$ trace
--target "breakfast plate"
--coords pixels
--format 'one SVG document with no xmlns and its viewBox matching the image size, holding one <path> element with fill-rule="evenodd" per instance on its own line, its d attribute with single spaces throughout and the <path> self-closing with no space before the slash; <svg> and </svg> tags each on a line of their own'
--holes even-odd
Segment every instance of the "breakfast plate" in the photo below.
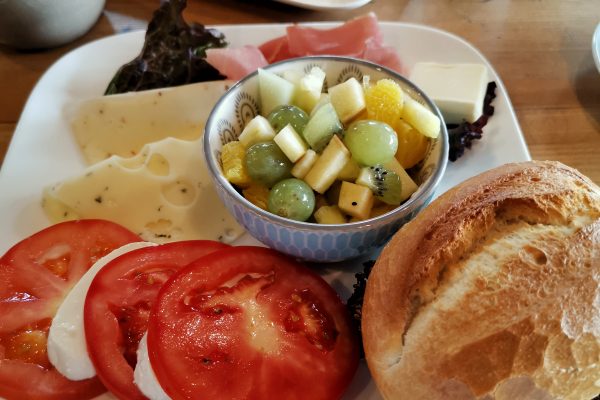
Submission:
<svg viewBox="0 0 600 400">
<path fill-rule="evenodd" d="M 302 8 L 313 10 L 346 10 L 358 8 L 367 4 L 372 0 L 276 0 L 276 1 L 290 5 Z"/>
<path fill-rule="evenodd" d="M 137 55 L 143 43 L 144 32 L 138 31 L 109 37 L 92 42 L 67 54 L 55 63 L 42 77 L 32 92 L 24 109 L 0 171 L 0 233 L 0 253 L 4 253 L 9 247 L 35 232 L 50 225 L 42 210 L 40 202 L 43 188 L 80 172 L 85 168 L 85 161 L 71 134 L 63 113 L 65 106 L 75 101 L 101 95 L 117 68 Z M 523 136 L 505 88 L 492 66 L 479 51 L 459 37 L 427 26 L 403 23 L 381 22 L 381 28 L 386 44 L 397 49 L 407 71 L 418 61 L 457 63 L 481 63 L 488 68 L 490 79 L 497 83 L 494 115 L 484 129 L 483 139 L 475 142 L 462 158 L 449 164 L 437 195 L 466 179 L 481 172 L 508 162 L 526 161 L 530 158 Z M 285 33 L 285 24 L 251 25 L 215 26 L 225 34 L 231 46 L 260 43 Z M 322 274 L 344 299 L 351 294 L 355 271 L 361 270 L 361 259 L 353 262 L 319 267 Z M 379 395 L 365 365 L 362 364 L 344 399 L 380 399 Z M 253 238 L 246 234 L 237 243 L 258 244 Z M 337 25 L 333 23 L 318 23 L 311 26 L 327 28 Z M 364 259 L 374 258 L 373 253 Z"/>
</svg>

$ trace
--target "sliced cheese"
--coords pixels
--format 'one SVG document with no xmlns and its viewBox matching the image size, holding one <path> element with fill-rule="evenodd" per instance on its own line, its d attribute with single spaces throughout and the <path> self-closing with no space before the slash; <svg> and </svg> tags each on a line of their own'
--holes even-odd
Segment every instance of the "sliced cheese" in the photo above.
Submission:
<svg viewBox="0 0 600 400">
<path fill-rule="evenodd" d="M 88 163 L 93 164 L 114 155 L 129 157 L 138 153 L 145 144 L 157 141 L 169 137 L 191 140 L 201 137 L 205 123 L 212 107 L 231 85 L 232 81 L 211 81 L 168 88 L 105 96 L 85 100 L 69 105 L 65 111 L 73 133 Z"/>
<path fill-rule="evenodd" d="M 481 64 L 442 64 L 426 62 L 416 63 L 409 78 L 434 101 L 443 115 L 446 123 L 460 123 L 465 119 L 469 122 L 475 122 L 482 114 L 483 106 L 488 80 L 487 68 Z"/>
<path fill-rule="evenodd" d="M 173 138 L 169 138 L 145 146 L 138 156 L 127 158 L 115 156 L 89 167 L 81 175 L 44 189 L 42 205 L 47 216 L 54 223 L 71 219 L 92 218 L 106 219 L 120 224 L 139 234 L 145 240 L 161 243 L 179 240 L 208 239 L 230 243 L 243 233 L 242 229 L 228 212 L 218 197 L 204 160 L 202 139 L 188 141 Z"/>
<path fill-rule="evenodd" d="M 52 321 L 49 331 L 47 345 L 47 351 L 49 360 L 61 374 L 71 380 L 81 380 L 91 378 L 97 374 L 87 351 L 83 315 L 85 299 L 90 285 L 97 273 L 109 262 L 123 254 L 136 249 L 156 245 L 148 242 L 129 243 L 114 250 L 94 263 L 92 267 L 85 273 L 64 299 Z"/>
</svg>

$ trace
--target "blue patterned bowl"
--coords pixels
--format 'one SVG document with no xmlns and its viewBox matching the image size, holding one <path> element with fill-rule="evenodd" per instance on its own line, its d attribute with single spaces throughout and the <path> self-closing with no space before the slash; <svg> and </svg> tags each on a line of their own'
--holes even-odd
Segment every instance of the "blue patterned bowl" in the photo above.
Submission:
<svg viewBox="0 0 600 400">
<path fill-rule="evenodd" d="M 401 226 L 410 220 L 426 205 L 430 202 L 446 168 L 448 153 L 448 137 L 442 115 L 430 99 L 419 89 L 404 77 L 388 69 L 366 61 L 346 57 L 326 56 L 315 56 L 288 60 L 270 65 L 266 69 L 280 74 L 287 70 L 295 70 L 304 74 L 316 65 L 326 72 L 326 88 L 355 76 L 361 82 L 364 75 L 369 75 L 372 82 L 388 77 L 399 83 L 405 92 L 435 113 L 441 120 L 441 133 L 438 139 L 432 141 L 425 159 L 415 169 L 414 178 L 420 188 L 404 203 L 394 210 L 372 219 L 344 224 L 327 225 L 289 220 L 263 210 L 248 201 L 224 178 L 220 159 L 221 149 L 224 144 L 237 139 L 244 126 L 259 113 L 258 81 L 256 72 L 249 75 L 230 88 L 214 107 L 206 124 L 204 138 L 204 150 L 207 163 L 219 196 L 234 217 L 254 237 L 268 246 L 295 257 L 314 262 L 335 262 L 353 258 L 375 250 L 386 243 Z"/>
</svg>

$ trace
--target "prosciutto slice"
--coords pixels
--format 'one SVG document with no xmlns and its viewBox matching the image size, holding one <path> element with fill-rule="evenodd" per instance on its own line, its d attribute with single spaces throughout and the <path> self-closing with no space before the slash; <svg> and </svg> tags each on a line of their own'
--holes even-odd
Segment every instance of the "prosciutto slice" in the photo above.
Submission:
<svg viewBox="0 0 600 400">
<path fill-rule="evenodd" d="M 239 80 L 254 71 L 267 65 L 268 63 L 259 47 L 247 45 L 239 48 L 211 48 L 206 51 L 206 60 L 223 75 L 232 80 Z"/>
<path fill-rule="evenodd" d="M 364 46 L 367 41 L 381 45 L 383 42 L 383 37 L 380 31 L 375 14 L 370 13 L 363 16 L 350 20 L 342 25 L 331 29 L 319 29 L 305 26 L 293 25 L 287 28 L 287 36 L 289 45 L 290 53 L 296 56 L 301 56 L 319 54 L 340 55 L 358 57 L 362 55 L 364 51 Z"/>
<path fill-rule="evenodd" d="M 268 62 L 271 63 L 282 60 L 295 57 L 290 51 L 287 36 L 282 36 L 268 41 L 259 46 L 260 51 L 262 52 Z"/>
<path fill-rule="evenodd" d="M 402 73 L 403 69 L 401 61 L 395 49 L 383 44 L 383 36 L 376 17 L 373 12 L 351 20 L 337 27 L 329 29 L 320 29 L 312 27 L 293 25 L 287 28 L 286 35 L 265 42 L 259 48 L 269 63 L 275 62 L 291 58 L 312 55 L 335 55 L 355 57 L 371 61 Z"/>
<path fill-rule="evenodd" d="M 383 36 L 376 17 L 373 12 L 348 21 L 340 26 L 329 29 L 325 29 L 296 25 L 288 26 L 286 35 L 275 38 L 263 43 L 259 47 L 249 45 L 237 48 L 212 48 L 207 50 L 207 61 L 223 75 L 232 80 L 238 80 L 250 73 L 268 64 L 296 57 L 311 55 L 336 55 L 354 57 L 368 60 L 387 67 L 403 74 L 403 67 L 397 51 L 392 47 L 383 45 Z"/>
</svg>

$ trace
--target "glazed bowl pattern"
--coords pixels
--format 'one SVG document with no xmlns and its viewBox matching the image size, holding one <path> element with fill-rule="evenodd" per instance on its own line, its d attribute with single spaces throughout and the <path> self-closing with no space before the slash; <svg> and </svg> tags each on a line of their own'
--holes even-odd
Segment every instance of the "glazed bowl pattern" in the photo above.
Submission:
<svg viewBox="0 0 600 400">
<path fill-rule="evenodd" d="M 214 107 L 205 127 L 204 142 L 204 151 L 208 167 L 215 184 L 218 195 L 235 218 L 255 238 L 270 247 L 303 260 L 317 262 L 335 262 L 357 257 L 380 248 L 400 227 L 411 219 L 430 202 L 445 170 L 448 153 L 448 137 L 441 113 L 429 98 L 419 89 L 405 78 L 395 72 L 366 61 L 346 57 L 326 56 L 314 56 L 287 60 L 264 68 L 279 74 L 289 70 L 305 73 L 317 66 L 326 72 L 325 89 L 353 77 L 361 81 L 366 74 L 372 82 L 385 78 L 393 79 L 413 98 L 431 110 L 441 119 L 441 135 L 431 142 L 424 160 L 409 171 L 420 188 L 407 201 L 392 211 L 377 217 L 362 221 L 343 224 L 324 225 L 308 222 L 299 222 L 280 217 L 263 210 L 246 200 L 223 176 L 220 156 L 223 145 L 238 138 L 244 126 L 259 113 L 258 77 L 256 72 L 243 79 L 230 88 Z"/>
</svg>

